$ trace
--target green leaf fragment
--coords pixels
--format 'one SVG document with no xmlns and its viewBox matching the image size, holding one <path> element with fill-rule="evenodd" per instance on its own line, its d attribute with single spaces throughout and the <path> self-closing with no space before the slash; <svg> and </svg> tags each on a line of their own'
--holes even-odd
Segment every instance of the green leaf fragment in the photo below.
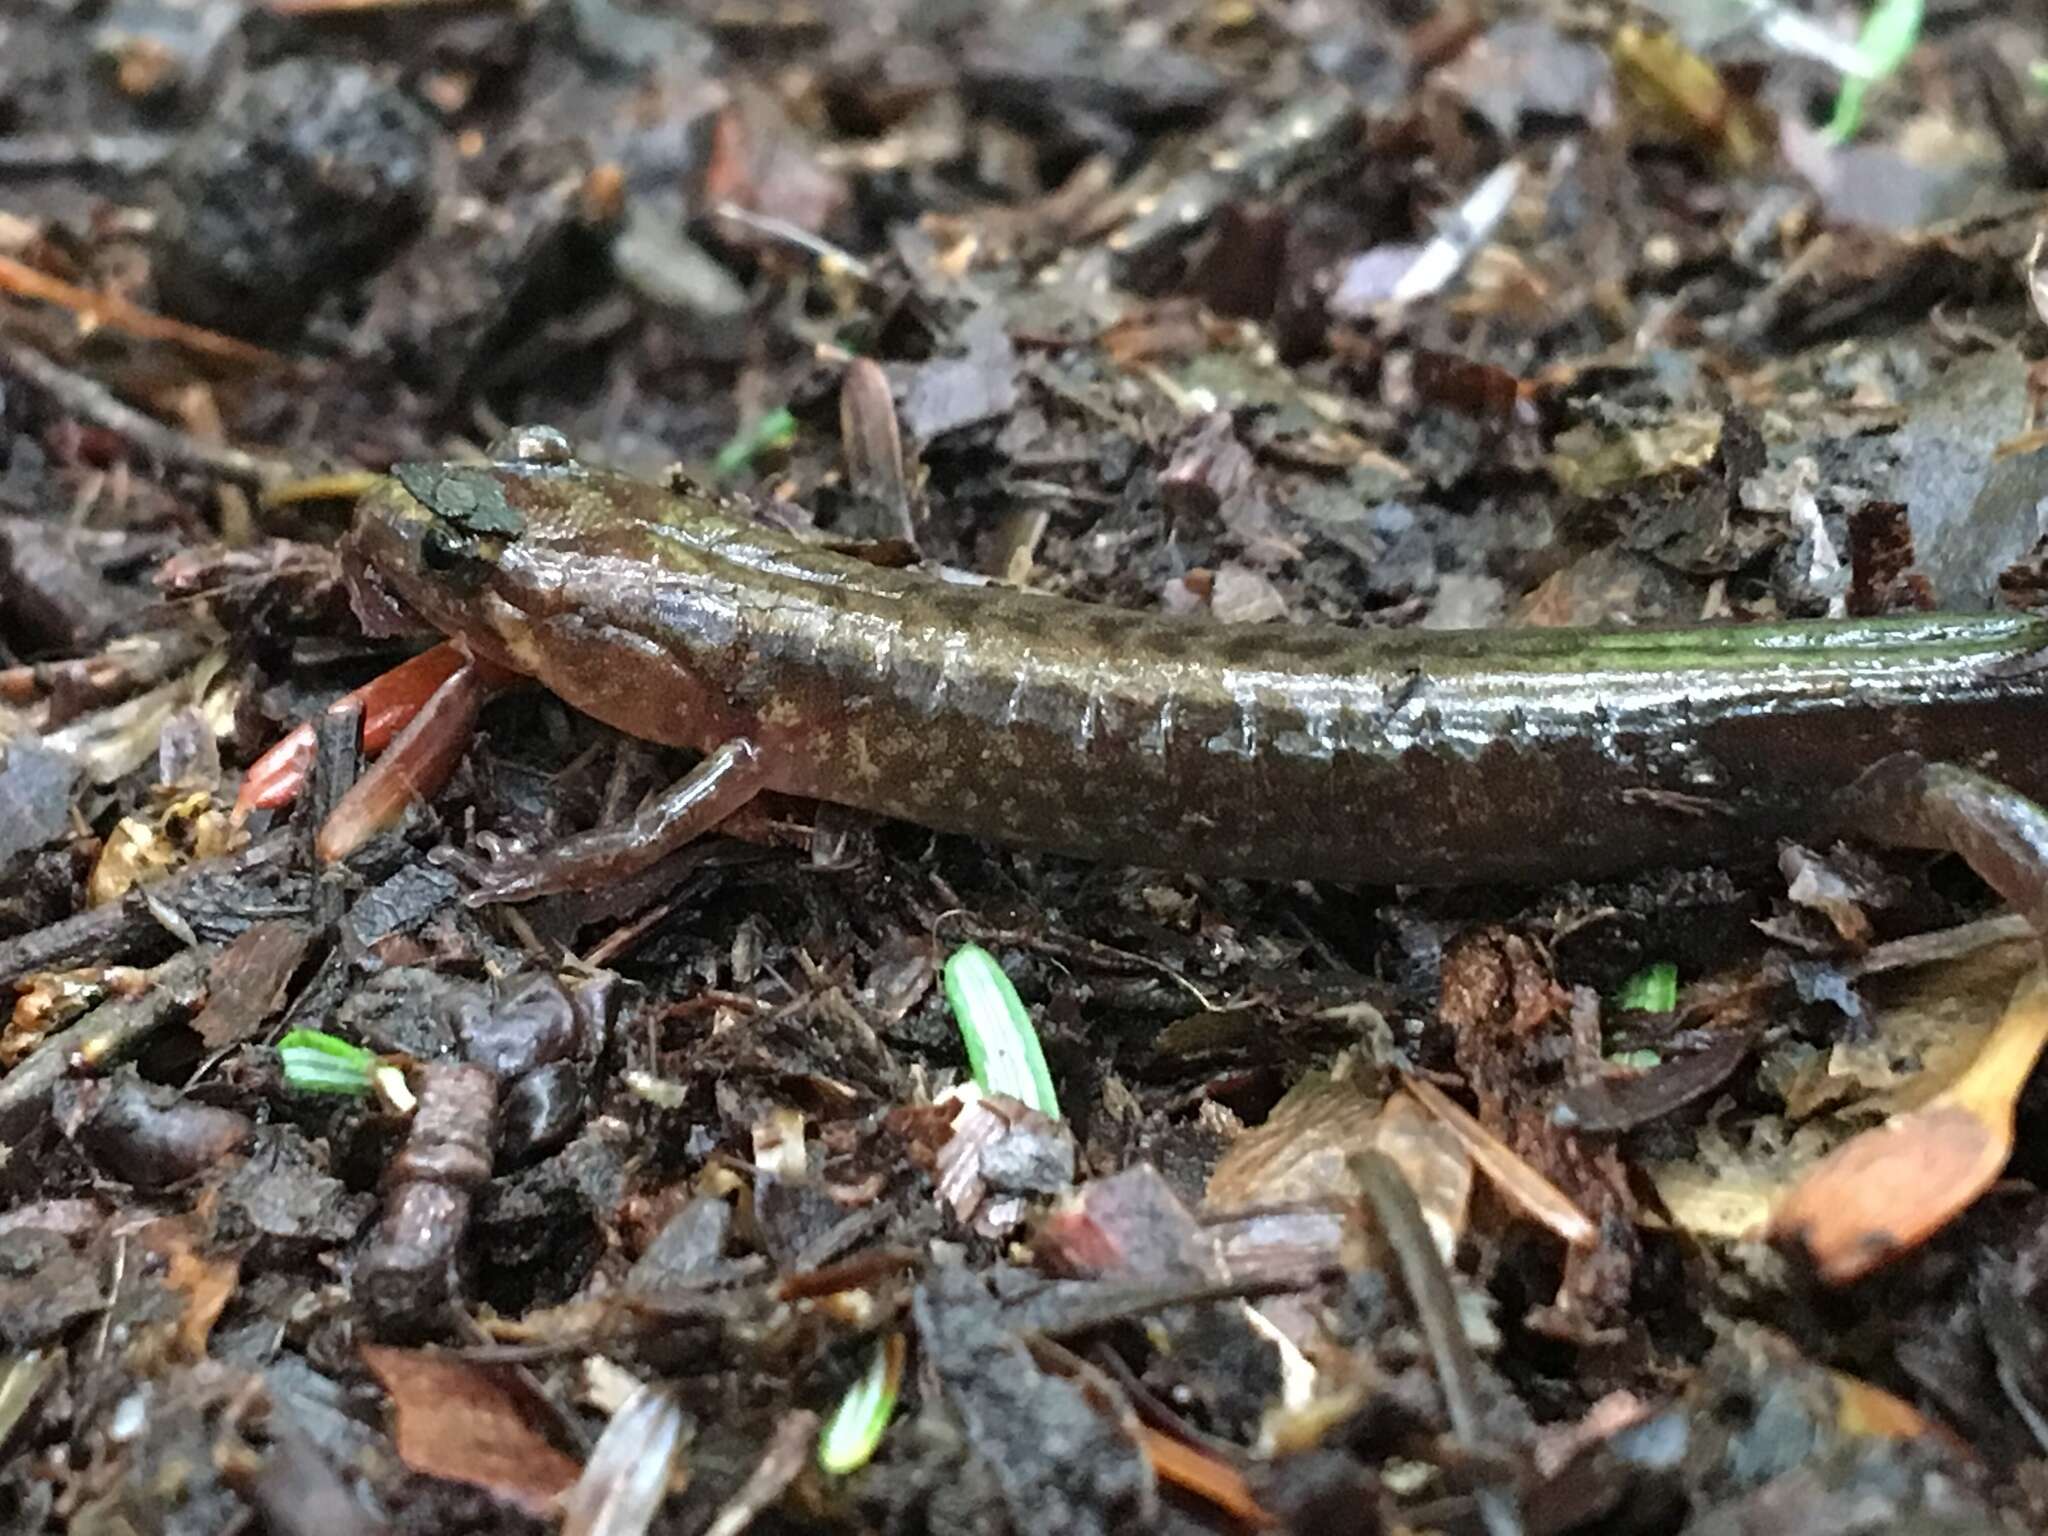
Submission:
<svg viewBox="0 0 2048 1536">
<path fill-rule="evenodd" d="M 1661 962 L 1638 973 L 1623 984 L 1613 999 L 1617 1008 L 1634 1011 L 1656 1013 L 1670 1013 L 1677 1005 L 1677 966 L 1670 962 Z"/>
<path fill-rule="evenodd" d="M 744 428 L 725 444 L 714 459 L 713 472 L 717 479 L 729 478 L 743 470 L 762 452 L 769 448 L 786 444 L 795 438 L 796 420 L 787 408 L 779 408 L 764 415 L 749 427 Z"/>
<path fill-rule="evenodd" d="M 1880 0 L 1868 17 L 1858 45 L 1872 71 L 1872 78 L 1880 78 L 1895 72 L 1902 65 L 1917 43 L 1924 18 L 1924 0 Z"/>
<path fill-rule="evenodd" d="M 945 964 L 943 975 L 945 992 L 963 1036 L 973 1077 L 983 1092 L 1007 1095 L 1054 1119 L 1060 1116 L 1057 1098 L 1039 1040 L 1016 990 L 992 954 L 978 945 L 970 944 L 958 948 Z"/>
<path fill-rule="evenodd" d="M 400 463 L 392 467 L 392 476 L 414 497 L 452 527 L 473 536 L 515 539 L 525 530 L 524 516 L 508 502 L 495 470 L 489 467 L 459 464 Z"/>
</svg>

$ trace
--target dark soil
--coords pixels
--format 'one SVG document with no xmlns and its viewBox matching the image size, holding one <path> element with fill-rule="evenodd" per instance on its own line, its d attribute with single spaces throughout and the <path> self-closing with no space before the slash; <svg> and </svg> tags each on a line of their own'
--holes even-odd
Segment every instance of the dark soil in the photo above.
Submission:
<svg viewBox="0 0 2048 1536">
<path fill-rule="evenodd" d="M 1683 623 L 2040 605 L 2048 534 L 2036 223 L 2048 177 L 2048 8 L 1943 2 L 1845 144 L 1824 136 L 1840 76 L 1719 8 L 1258 4 L 407 3 L 42 0 L 0 12 L 0 1003 L 0 1524 L 27 1533 L 1349 1530 L 1780 1536 L 2048 1530 L 2048 1089 L 2023 1093 L 2006 1178 L 1896 1262 L 1844 1288 L 1756 1238 L 1773 1200 L 1827 1147 L 1926 1097 L 1970 1052 L 2036 954 L 1959 861 L 1821 843 L 1762 867 L 1669 870 L 1545 889 L 1349 889 L 1099 866 L 798 806 L 694 846 L 647 877 L 509 908 L 464 902 L 477 861 L 623 818 L 688 764 L 528 691 L 492 703 L 448 785 L 338 865 L 315 860 L 313 834 L 360 768 L 355 715 L 330 716 L 297 806 L 231 817 L 245 770 L 288 729 L 409 654 L 357 624 L 338 557 L 352 472 L 475 456 L 513 424 L 550 424 L 587 460 L 657 480 L 678 464 L 808 535 L 1194 622 L 1427 627 Z M 1064 1119 L 945 1095 L 968 1070 L 941 968 L 968 941 L 994 953 L 1038 1028 Z M 277 1041 L 314 1029 L 383 1056 L 412 1103 L 288 1083 Z M 877 1355 L 900 1365 L 900 1400 L 871 1460 L 824 1470 L 817 1431 Z M 1676 969 L 1675 1002 L 1624 992 L 1656 966 Z M 1819 6 L 1819 30 L 1852 39 L 1859 17 Z"/>
</svg>

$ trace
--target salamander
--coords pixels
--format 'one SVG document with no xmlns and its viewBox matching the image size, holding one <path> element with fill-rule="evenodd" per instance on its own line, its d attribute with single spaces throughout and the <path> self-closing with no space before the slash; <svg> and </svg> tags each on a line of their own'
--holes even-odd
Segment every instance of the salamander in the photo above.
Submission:
<svg viewBox="0 0 2048 1536">
<path fill-rule="evenodd" d="M 1955 846 L 1959 826 L 2001 846 L 2048 850 L 2048 822 L 2026 797 L 2048 791 L 2048 619 L 2018 613 L 1631 630 L 1375 631 L 1316 624 L 1237 626 L 1112 608 L 876 564 L 763 525 L 735 503 L 688 486 L 668 490 L 575 463 L 557 434 L 529 428 L 497 463 L 403 466 L 362 501 L 344 553 L 365 605 L 394 600 L 489 663 L 536 679 L 576 708 L 634 735 L 709 755 L 629 832 L 587 834 L 585 871 L 670 849 L 768 788 L 954 832 L 1094 859 L 1250 876 L 1421 885 L 1585 877 L 1766 853 L 1778 838 L 1842 829 L 1921 846 Z M 537 863 L 513 861 L 495 875 L 496 895 L 516 899 L 566 882 Z M 1984 871 L 2012 899 L 2030 897 L 2036 874 Z"/>
</svg>

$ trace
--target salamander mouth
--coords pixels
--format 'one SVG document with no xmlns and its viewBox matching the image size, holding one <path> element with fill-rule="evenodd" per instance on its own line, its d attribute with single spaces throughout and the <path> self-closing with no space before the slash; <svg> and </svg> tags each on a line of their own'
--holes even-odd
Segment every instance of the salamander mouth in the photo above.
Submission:
<svg viewBox="0 0 2048 1536">
<path fill-rule="evenodd" d="M 362 557 L 360 547 L 350 535 L 342 544 L 343 574 L 351 608 L 366 635 L 375 638 L 406 636 L 437 632 L 434 626 L 411 606 L 374 564 Z"/>
<path fill-rule="evenodd" d="M 342 566 L 351 606 L 367 634 L 378 637 L 429 633 L 438 629 L 406 574 L 417 569 L 421 533 L 433 514 L 401 487 L 389 481 L 372 490 L 359 502 L 355 518 L 340 544 Z"/>
</svg>

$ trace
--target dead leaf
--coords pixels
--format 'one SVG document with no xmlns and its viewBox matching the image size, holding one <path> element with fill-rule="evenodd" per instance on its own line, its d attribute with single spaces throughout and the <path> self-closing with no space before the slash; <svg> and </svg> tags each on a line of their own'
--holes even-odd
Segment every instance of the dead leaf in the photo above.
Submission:
<svg viewBox="0 0 2048 1536">
<path fill-rule="evenodd" d="M 136 1242 L 165 1261 L 164 1286 L 185 1295 L 185 1307 L 177 1325 L 176 1342 L 181 1359 L 203 1360 L 212 1328 L 238 1286 L 239 1262 L 235 1257 L 202 1253 L 196 1232 L 189 1218 L 167 1217 L 150 1222 L 136 1234 Z"/>
<path fill-rule="evenodd" d="M 241 934 L 214 960 L 209 971 L 209 1001 L 191 1026 L 211 1050 L 252 1037 L 282 1000 L 284 991 L 306 950 L 311 934 L 303 925 L 275 919 L 257 923 Z"/>
</svg>

